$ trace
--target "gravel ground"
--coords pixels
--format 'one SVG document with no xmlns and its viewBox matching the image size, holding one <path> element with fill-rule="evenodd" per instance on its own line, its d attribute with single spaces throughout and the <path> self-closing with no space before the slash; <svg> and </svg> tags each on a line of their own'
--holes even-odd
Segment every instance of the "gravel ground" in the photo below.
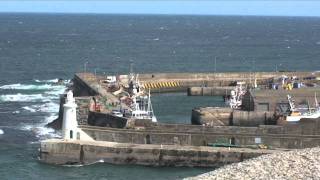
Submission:
<svg viewBox="0 0 320 180">
<path fill-rule="evenodd" d="M 214 179 L 218 180 L 233 179 L 241 179 L 245 180 L 252 179 L 286 179 L 290 180 L 299 179 L 320 179 L 320 147 L 314 147 L 316 148 L 311 148 L 282 152 L 271 154 L 265 155 L 245 161 L 224 166 L 220 168 L 215 170 L 195 177 L 187 178 L 189 180 L 203 179 L 205 180 Z"/>
</svg>

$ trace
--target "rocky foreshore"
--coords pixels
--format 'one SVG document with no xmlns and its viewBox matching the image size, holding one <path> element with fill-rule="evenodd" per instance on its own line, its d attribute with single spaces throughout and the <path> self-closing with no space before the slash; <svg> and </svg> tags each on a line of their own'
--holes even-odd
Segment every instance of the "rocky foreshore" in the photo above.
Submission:
<svg viewBox="0 0 320 180">
<path fill-rule="evenodd" d="M 271 154 L 265 155 L 252 159 L 238 163 L 227 165 L 213 171 L 194 177 L 187 178 L 185 179 L 192 180 L 196 180 L 201 179 L 205 180 L 214 179 L 218 180 L 233 179 L 241 179 L 245 180 L 252 179 L 286 179 L 290 180 L 295 179 L 320 179 L 320 147 L 314 147 L 316 148 L 311 148 L 282 152 Z"/>
</svg>

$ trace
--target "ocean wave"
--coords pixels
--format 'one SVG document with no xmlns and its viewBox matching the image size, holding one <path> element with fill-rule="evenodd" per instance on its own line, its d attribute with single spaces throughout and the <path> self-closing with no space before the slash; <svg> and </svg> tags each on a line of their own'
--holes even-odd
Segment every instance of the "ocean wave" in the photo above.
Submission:
<svg viewBox="0 0 320 180">
<path fill-rule="evenodd" d="M 42 120 L 40 122 L 36 123 L 24 123 L 20 125 L 20 129 L 26 131 L 30 131 L 40 140 L 51 138 L 61 138 L 61 133 L 58 132 L 51 128 L 45 126 L 49 123 L 56 119 L 58 116 L 59 105 L 55 103 L 51 102 L 49 102 L 41 105 L 35 105 L 23 107 L 23 109 L 30 110 L 28 111 L 43 112 L 47 112 L 47 116 L 44 116 Z"/>
<path fill-rule="evenodd" d="M 59 104 L 58 99 L 59 99 L 59 95 L 65 93 L 66 85 L 59 85 L 53 84 L 59 81 L 58 79 L 44 80 L 39 80 L 35 79 L 35 84 L 24 84 L 20 83 L 1 86 L 0 89 L 9 89 L 18 90 L 19 93 L 15 94 L 6 94 L 0 95 L 0 102 L 27 102 L 32 104 L 23 107 L 19 110 L 15 110 L 20 112 L 18 113 L 29 115 L 26 113 L 36 113 L 40 112 L 45 114 L 38 122 L 23 123 L 18 126 L 19 129 L 26 131 L 30 131 L 34 133 L 40 140 L 50 138 L 57 138 L 61 137 L 61 133 L 57 132 L 53 129 L 46 127 L 46 125 L 54 120 L 58 117 L 59 108 Z M 42 90 L 42 92 L 40 93 L 36 91 L 30 94 L 20 92 L 26 90 Z M 64 82 L 69 82 L 69 80 L 65 80 Z"/>
<path fill-rule="evenodd" d="M 57 103 L 50 102 L 46 103 L 40 106 L 40 111 L 43 112 L 54 113 L 58 113 L 59 109 L 59 104 Z"/>
<path fill-rule="evenodd" d="M 42 80 L 34 79 L 35 82 L 40 83 L 57 83 L 59 79 L 57 77 L 56 79 L 46 80 Z"/>
<path fill-rule="evenodd" d="M 65 167 L 79 167 L 88 166 L 100 163 L 104 163 L 104 160 L 102 159 L 99 160 L 91 163 L 85 164 L 81 164 L 67 165 L 62 165 Z"/>
<path fill-rule="evenodd" d="M 76 33 L 60 33 L 62 34 L 58 34 L 58 36 L 79 36 L 82 34 Z"/>
<path fill-rule="evenodd" d="M 46 91 L 45 94 L 52 95 L 54 95 L 57 99 L 59 96 L 57 95 L 63 94 L 65 92 L 66 88 L 65 86 L 58 86 L 60 87 L 55 87 L 55 88 L 49 91 Z"/>
<path fill-rule="evenodd" d="M 11 90 L 36 90 L 53 91 L 59 91 L 59 92 L 66 88 L 62 85 L 55 85 L 47 84 L 39 85 L 17 84 L 12 84 L 10 85 L 6 85 L 0 86 L 0 89 Z"/>
<path fill-rule="evenodd" d="M 56 79 L 44 80 L 35 79 L 33 80 L 37 83 L 46 83 L 51 84 L 60 82 L 59 81 L 59 80 L 57 77 Z M 65 82 L 65 84 L 70 82 L 70 80 L 62 80 L 64 84 Z"/>
<path fill-rule="evenodd" d="M 23 109 L 30 112 L 37 112 L 37 109 L 33 106 L 26 106 L 21 108 Z"/>
<path fill-rule="evenodd" d="M 40 105 L 34 105 L 22 107 L 22 109 L 26 110 L 27 111 L 32 113 L 36 112 L 40 112 L 57 113 L 59 110 L 59 104 L 57 103 L 52 102 L 48 102 Z"/>
<path fill-rule="evenodd" d="M 51 80 L 35 80 L 35 82 L 42 83 L 46 83 L 44 84 L 23 84 L 19 83 L 6 85 L 0 86 L 0 89 L 18 90 L 60 90 L 65 88 L 65 85 L 63 85 L 66 84 L 70 81 L 69 80 L 65 80 L 63 84 L 53 84 L 58 82 L 58 79 L 53 79 Z"/>
<path fill-rule="evenodd" d="M 0 131 L 0 135 L 4 134 L 4 132 L 1 128 Z"/>
<path fill-rule="evenodd" d="M 61 137 L 54 129 L 46 127 L 45 125 L 41 124 L 37 124 L 35 125 L 24 125 L 21 129 L 21 130 L 28 131 L 32 131 L 35 135 L 37 137 L 41 139 L 39 140 L 50 138 L 59 138 Z"/>
<path fill-rule="evenodd" d="M 21 128 L 21 130 L 32 131 L 36 136 L 37 137 L 41 139 L 54 138 L 60 138 L 61 136 L 61 134 L 60 134 L 53 129 L 48 127 L 46 127 L 46 125 L 54 120 L 58 117 L 57 114 L 58 113 L 50 113 L 49 116 L 45 117 L 43 122 L 38 123 L 28 124 L 23 124 Z"/>
<path fill-rule="evenodd" d="M 52 87 L 53 86 L 49 84 L 39 85 L 33 85 L 23 84 L 17 83 L 19 84 L 15 84 L 5 85 L 1 86 L 0 89 L 4 89 L 19 90 L 46 90 L 54 88 Z"/>
<path fill-rule="evenodd" d="M 11 112 L 14 114 L 19 114 L 21 112 L 18 110 Z"/>
<path fill-rule="evenodd" d="M 43 96 L 42 94 L 25 94 L 17 93 L 19 94 L 14 94 L 0 95 L 0 102 L 48 102 L 50 101 L 50 97 Z"/>
<path fill-rule="evenodd" d="M 46 92 L 42 94 L 23 94 L 19 93 L 15 94 L 10 94 L 0 95 L 0 102 L 51 102 L 51 100 L 58 100 L 59 98 L 59 96 L 61 93 L 62 95 L 65 90 L 63 89 L 61 90 L 49 92 Z"/>
</svg>

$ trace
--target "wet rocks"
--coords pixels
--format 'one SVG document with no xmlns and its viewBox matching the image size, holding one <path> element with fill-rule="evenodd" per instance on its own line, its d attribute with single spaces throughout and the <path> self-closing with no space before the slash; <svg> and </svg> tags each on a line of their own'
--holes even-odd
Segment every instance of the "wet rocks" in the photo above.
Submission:
<svg viewBox="0 0 320 180">
<path fill-rule="evenodd" d="M 199 179 L 209 180 L 214 179 L 218 180 L 231 179 L 286 179 L 320 179 L 320 147 L 316 147 L 314 148 L 310 148 L 299 150 L 295 150 L 265 155 L 252 159 L 238 163 L 230 164 L 215 170 L 195 177 L 187 178 L 188 180 Z"/>
</svg>

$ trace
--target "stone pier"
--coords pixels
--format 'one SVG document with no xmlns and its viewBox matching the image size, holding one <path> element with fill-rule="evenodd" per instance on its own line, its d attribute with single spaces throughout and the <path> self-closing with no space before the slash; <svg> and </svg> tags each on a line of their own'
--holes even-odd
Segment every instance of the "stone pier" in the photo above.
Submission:
<svg viewBox="0 0 320 180">
<path fill-rule="evenodd" d="M 116 164 L 132 164 L 154 166 L 177 166 L 200 167 L 219 167 L 226 164 L 238 162 L 265 154 L 276 152 L 279 150 L 268 150 L 240 148 L 232 148 L 196 146 L 159 145 L 149 144 L 134 144 L 99 141 L 70 141 L 54 139 L 42 141 L 40 151 L 40 161 L 53 164 L 66 165 L 91 164 L 97 162 L 102 162 Z"/>
</svg>

